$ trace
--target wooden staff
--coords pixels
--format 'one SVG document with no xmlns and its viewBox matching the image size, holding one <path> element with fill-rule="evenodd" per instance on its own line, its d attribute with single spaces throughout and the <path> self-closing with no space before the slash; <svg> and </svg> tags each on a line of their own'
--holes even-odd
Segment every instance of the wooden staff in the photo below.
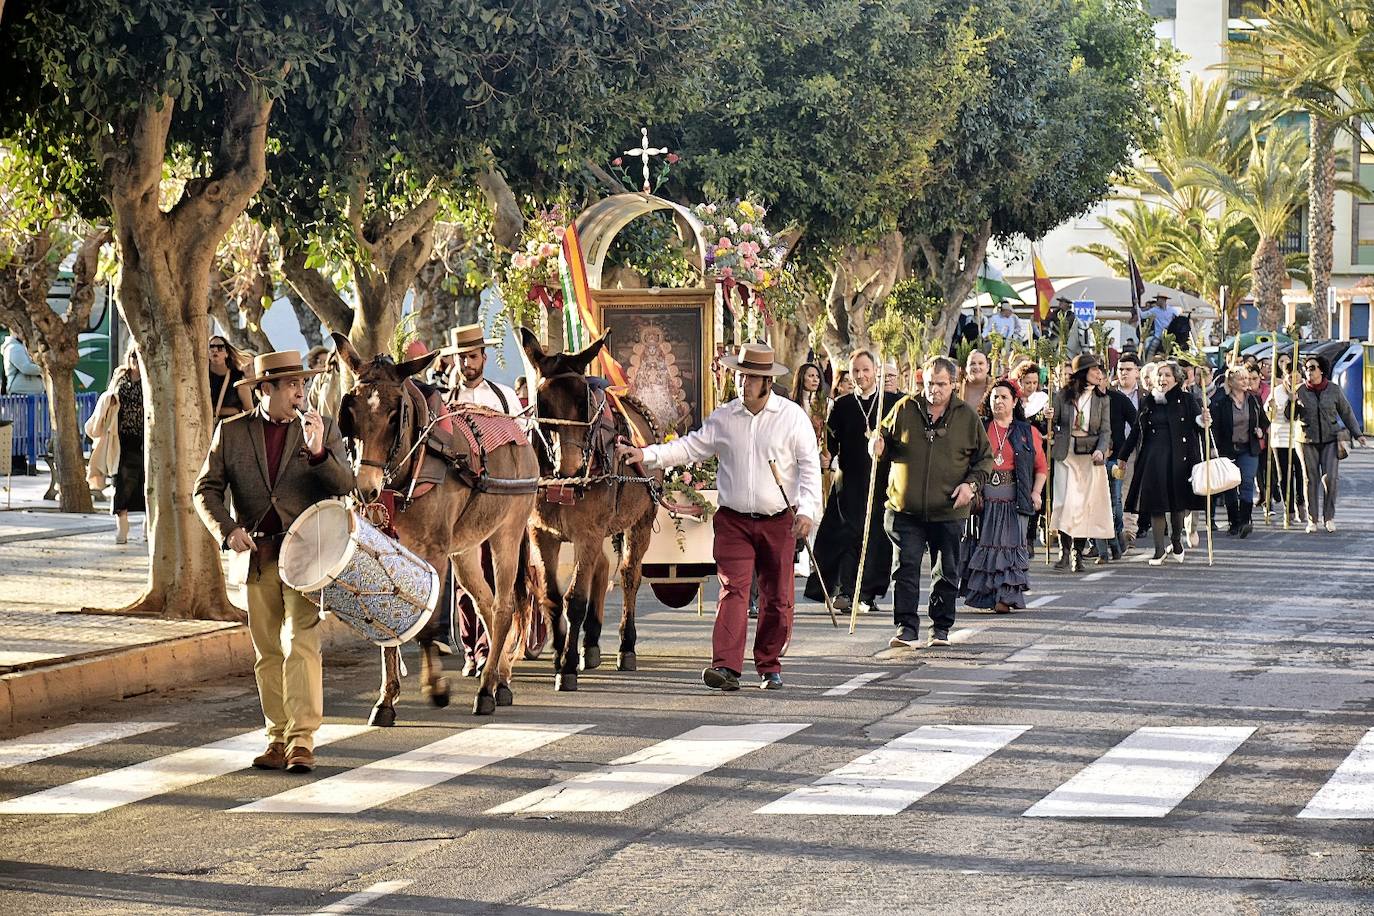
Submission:
<svg viewBox="0 0 1374 916">
<path fill-rule="evenodd" d="M 1270 415 L 1271 428 L 1268 434 L 1268 441 L 1266 451 L 1268 457 L 1265 468 L 1265 484 L 1262 498 L 1266 525 L 1272 526 L 1271 497 L 1273 486 L 1273 471 L 1276 460 L 1275 451 L 1273 447 L 1273 436 L 1272 425 L 1275 418 L 1272 414 L 1272 402 L 1266 410 Z M 1275 389 L 1277 379 L 1278 331 L 1276 331 L 1273 346 L 1271 350 L 1271 382 L 1270 386 L 1271 398 Z"/>
<path fill-rule="evenodd" d="M 849 635 L 856 633 L 860 599 L 872 518 L 872 513 L 875 496 L 879 458 L 873 454 L 871 446 L 872 436 L 879 435 L 878 430 L 884 418 L 883 411 L 883 404 L 885 381 L 885 363 L 878 352 L 878 371 L 874 410 L 875 421 L 874 430 L 865 433 L 869 440 L 868 444 L 871 462 L 870 475 L 858 564 L 851 603 L 851 617 Z"/>
<path fill-rule="evenodd" d="M 821 585 L 827 611 L 834 627 L 839 628 L 831 597 L 817 566 L 813 550 L 809 542 L 809 537 L 799 538 Z M 784 486 L 775 460 L 769 459 L 768 463 L 774 479 L 794 522 L 797 516 L 794 508 L 792 507 Z"/>
</svg>

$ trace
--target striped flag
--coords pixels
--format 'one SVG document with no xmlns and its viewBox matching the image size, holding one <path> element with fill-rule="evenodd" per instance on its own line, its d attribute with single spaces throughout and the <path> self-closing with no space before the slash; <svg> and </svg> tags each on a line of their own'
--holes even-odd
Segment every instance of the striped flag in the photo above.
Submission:
<svg viewBox="0 0 1374 916">
<path fill-rule="evenodd" d="M 1034 246 L 1032 246 L 1031 252 L 1036 300 L 1036 317 L 1039 324 L 1043 326 L 1049 321 L 1051 306 L 1055 293 L 1054 289 L 1043 266 L 1042 262 Z"/>
<path fill-rule="evenodd" d="M 560 254 L 560 274 L 563 286 L 565 350 L 570 352 L 582 350 L 602 335 L 602 331 L 596 320 L 584 256 L 579 234 L 575 224 L 569 224 L 564 233 Z M 609 396 L 614 408 L 625 418 L 635 445 L 641 447 L 646 444 L 636 426 L 630 419 L 620 397 L 629 389 L 628 377 L 621 363 L 612 355 L 607 347 L 603 347 L 593 364 L 592 374 L 603 376 L 610 384 Z"/>
</svg>

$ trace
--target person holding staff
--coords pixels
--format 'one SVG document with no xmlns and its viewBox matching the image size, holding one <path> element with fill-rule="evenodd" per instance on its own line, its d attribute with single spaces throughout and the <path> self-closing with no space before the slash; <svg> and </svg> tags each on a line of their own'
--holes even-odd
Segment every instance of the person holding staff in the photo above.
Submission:
<svg viewBox="0 0 1374 916">
<path fill-rule="evenodd" d="M 1366 444 L 1362 427 L 1340 386 L 1332 383 L 1330 362 L 1325 356 L 1315 355 L 1302 358 L 1308 382 L 1296 392 L 1298 415 L 1303 429 L 1305 462 L 1307 470 L 1307 499 L 1310 515 L 1307 532 L 1315 532 L 1319 524 L 1328 532 L 1336 531 L 1334 520 L 1339 481 L 1339 460 L 1345 447 L 1339 440 L 1339 424 L 1343 424 L 1348 433 L 1362 445 Z"/>
<path fill-rule="evenodd" d="M 819 450 L 814 430 L 804 410 L 795 402 L 772 393 L 772 379 L 789 371 L 775 362 L 771 346 L 747 342 L 736 355 L 721 356 L 722 367 L 738 373 L 739 396 L 713 411 L 701 428 L 681 438 L 641 448 L 623 443 L 616 448 L 619 461 L 653 470 L 719 458 L 718 481 L 719 508 L 713 517 L 714 540 L 713 551 L 720 582 L 711 664 L 701 672 L 704 685 L 715 690 L 738 691 L 748 630 L 749 593 L 756 576 L 759 584 L 759 613 L 753 649 L 754 663 L 764 690 L 782 689 L 781 655 L 790 638 L 794 609 L 793 557 L 797 539 L 807 538 L 821 512 Z M 781 483 L 774 481 L 774 463 Z"/>
<path fill-rule="evenodd" d="M 1088 538 L 1113 539 L 1115 535 L 1106 466 L 1112 440 L 1108 398 L 1097 390 L 1105 378 L 1100 360 L 1092 353 L 1081 353 L 1072 360 L 1068 383 L 1057 391 L 1054 398 L 1052 457 L 1054 461 L 1052 514 L 1049 528 L 1059 533 L 1060 555 L 1054 567 L 1081 573 L 1084 569 L 1084 552 Z"/>
<path fill-rule="evenodd" d="M 249 629 L 256 656 L 254 671 L 266 725 L 268 748 L 252 762 L 255 768 L 308 772 L 315 767 L 314 736 L 323 718 L 323 691 L 318 608 L 308 597 L 282 583 L 277 571 L 281 539 L 299 514 L 316 502 L 345 495 L 354 489 L 355 479 L 336 422 L 313 411 L 301 412 L 305 405 L 305 380 L 319 372 L 303 368 L 298 351 L 281 351 L 255 357 L 251 375 L 238 383 L 257 390 L 261 399 L 257 409 L 220 422 L 198 477 L 194 500 L 202 521 L 221 546 L 238 553 L 252 552 L 247 583 Z M 236 515 L 230 513 L 224 497 L 231 491 Z"/>
</svg>

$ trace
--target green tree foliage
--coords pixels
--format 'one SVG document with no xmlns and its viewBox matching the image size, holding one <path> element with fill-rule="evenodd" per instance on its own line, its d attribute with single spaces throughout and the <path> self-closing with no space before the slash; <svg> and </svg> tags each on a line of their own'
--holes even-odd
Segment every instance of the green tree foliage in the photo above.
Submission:
<svg viewBox="0 0 1374 916">
<path fill-rule="evenodd" d="M 1080 214 L 1108 194 L 1113 178 L 1127 166 L 1134 151 L 1148 146 L 1168 85 L 1168 56 L 1156 43 L 1148 14 L 1135 0 L 990 0 L 971 8 L 976 33 L 987 41 L 988 84 L 959 109 L 953 129 L 941 139 L 932 159 L 937 169 L 900 222 L 921 253 L 920 267 L 944 294 L 944 333 L 951 333 L 955 315 L 973 286 L 989 240 L 1020 235 L 1036 239 L 1069 218 Z"/>
</svg>

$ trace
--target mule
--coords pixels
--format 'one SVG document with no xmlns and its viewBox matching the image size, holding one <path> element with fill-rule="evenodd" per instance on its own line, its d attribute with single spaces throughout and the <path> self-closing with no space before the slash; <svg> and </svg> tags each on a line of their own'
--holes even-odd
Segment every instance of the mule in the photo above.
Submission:
<svg viewBox="0 0 1374 916">
<path fill-rule="evenodd" d="M 610 567 L 604 548 L 607 537 L 622 536 L 620 576 L 624 596 L 616 668 L 631 672 L 637 668 L 635 612 L 643 557 L 649 545 L 658 505 L 656 487 L 621 477 L 641 477 L 641 471 L 619 468 L 613 452 L 618 437 L 633 438 L 628 424 L 633 423 L 641 441 L 661 442 L 661 427 L 651 411 L 631 397 L 620 398 L 624 413 L 612 406 L 604 387 L 590 384 L 584 371 L 606 343 L 607 334 L 576 354 L 546 354 L 533 333 L 521 327 L 522 346 L 539 379 L 535 393 L 541 443 L 547 444 L 537 450 L 541 474 L 547 478 L 586 479 L 587 483 L 545 486 L 533 519 L 536 565 L 542 568 L 546 604 L 552 622 L 556 690 L 576 691 L 579 666 L 592 670 L 601 664 L 600 640 Z M 571 584 L 565 594 L 558 578 L 558 555 L 562 544 L 572 543 L 575 563 Z M 579 636 L 585 637 L 579 654 Z M 661 483 L 661 472 L 652 478 Z"/>
<path fill-rule="evenodd" d="M 425 397 L 411 377 L 433 362 L 432 354 L 397 364 L 384 355 L 365 362 L 344 336 L 333 334 L 337 351 L 357 382 L 340 400 L 339 429 L 358 444 L 360 452 L 356 495 L 363 504 L 377 503 L 384 489 L 400 491 L 390 520 L 400 541 L 440 572 L 451 562 L 457 582 L 470 595 L 490 635 L 491 655 L 481 677 L 473 708 L 475 714 L 488 715 L 513 702 L 511 683 L 512 654 L 506 647 L 517 603 L 528 603 L 526 568 L 529 554 L 527 525 L 534 509 L 538 462 L 530 444 L 507 443 L 480 456 L 460 456 L 428 493 L 408 501 L 403 496 L 428 447 L 419 441 L 430 419 Z M 420 635 L 422 692 L 437 706 L 449 705 L 449 687 L 437 645 L 438 623 L 434 619 Z M 370 724 L 387 726 L 395 723 L 395 701 L 399 694 L 399 648 L 383 648 L 382 688 Z M 488 545 L 495 582 L 489 586 L 482 569 L 481 546 Z M 483 474 L 470 474 L 480 462 Z"/>
</svg>

